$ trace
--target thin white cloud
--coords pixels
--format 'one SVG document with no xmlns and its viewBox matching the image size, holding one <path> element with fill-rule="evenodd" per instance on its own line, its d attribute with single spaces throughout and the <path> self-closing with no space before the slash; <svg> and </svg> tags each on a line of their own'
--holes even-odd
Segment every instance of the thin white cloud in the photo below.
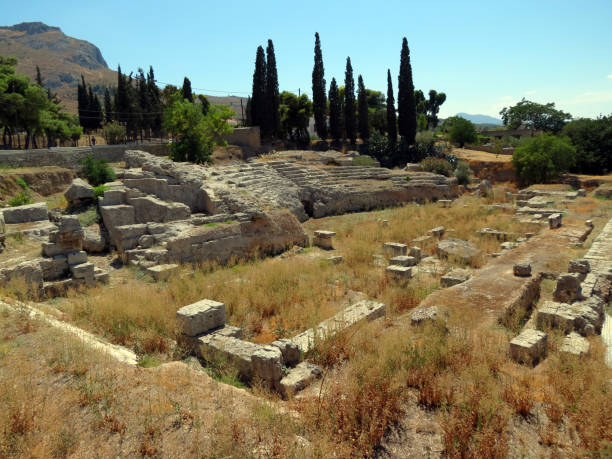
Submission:
<svg viewBox="0 0 612 459">
<path fill-rule="evenodd" d="M 607 77 L 608 79 L 612 79 L 612 74 L 608 74 Z"/>
<path fill-rule="evenodd" d="M 525 95 L 532 95 L 536 94 L 537 91 L 535 90 L 529 90 L 525 92 Z"/>
<path fill-rule="evenodd" d="M 573 98 L 571 102 L 573 104 L 591 103 L 612 102 L 612 91 L 588 91 L 580 94 Z"/>
</svg>

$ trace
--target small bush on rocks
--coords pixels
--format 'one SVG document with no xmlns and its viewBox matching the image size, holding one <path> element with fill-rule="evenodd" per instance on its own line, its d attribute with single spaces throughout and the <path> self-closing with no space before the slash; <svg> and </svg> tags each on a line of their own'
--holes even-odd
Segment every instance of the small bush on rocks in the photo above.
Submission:
<svg viewBox="0 0 612 459">
<path fill-rule="evenodd" d="M 91 185 L 96 186 L 96 187 L 105 183 L 115 180 L 116 175 L 113 169 L 108 164 L 104 159 L 98 160 L 94 159 L 90 154 L 83 161 L 83 174 Z"/>
</svg>

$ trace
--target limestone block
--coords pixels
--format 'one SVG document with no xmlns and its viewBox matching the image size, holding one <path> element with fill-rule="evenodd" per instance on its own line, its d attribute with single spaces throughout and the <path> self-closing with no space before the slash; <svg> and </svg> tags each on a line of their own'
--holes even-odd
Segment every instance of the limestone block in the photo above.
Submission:
<svg viewBox="0 0 612 459">
<path fill-rule="evenodd" d="M 71 265 L 75 265 L 82 264 L 87 262 L 87 253 L 84 251 L 72 251 L 74 252 L 70 252 L 67 254 L 68 264 Z"/>
<path fill-rule="evenodd" d="M 452 200 L 440 199 L 442 200 L 438 200 L 438 203 L 444 208 L 450 208 L 452 203 Z"/>
<path fill-rule="evenodd" d="M 321 377 L 322 371 L 320 367 L 314 364 L 307 362 L 302 362 L 292 369 L 289 372 L 286 376 L 281 379 L 280 384 L 280 391 L 282 396 L 286 399 L 290 398 L 305 388 L 317 379 Z"/>
<path fill-rule="evenodd" d="M 532 272 L 532 269 L 530 264 L 525 262 L 521 263 L 518 263 L 514 264 L 513 268 L 513 272 L 515 276 L 520 277 L 530 277 Z"/>
<path fill-rule="evenodd" d="M 225 325 L 226 317 L 226 309 L 225 304 L 211 300 L 205 299 L 198 302 L 182 307 L 176 312 L 176 316 L 180 332 L 188 336 L 194 337 L 198 335 L 223 326 Z"/>
<path fill-rule="evenodd" d="M 100 201 L 100 206 L 105 206 L 120 205 L 125 204 L 126 200 L 126 190 L 123 188 L 113 188 L 105 191 L 103 197 Z"/>
<path fill-rule="evenodd" d="M 268 345 L 266 346 L 261 346 L 251 355 L 252 365 L 252 376 L 253 380 L 262 382 L 268 387 L 278 389 L 279 387 L 279 383 L 282 377 L 282 355 L 280 349 L 274 346 Z"/>
<path fill-rule="evenodd" d="M 561 347 L 559 352 L 571 354 L 579 356 L 583 355 L 588 354 L 590 348 L 590 344 L 588 340 L 577 333 L 573 332 L 566 335 L 564 339 Z"/>
<path fill-rule="evenodd" d="M 164 264 L 160 265 L 152 266 L 146 269 L 146 272 L 153 277 L 156 281 L 160 281 L 168 279 L 172 274 L 178 272 L 179 265 L 175 264 Z"/>
<path fill-rule="evenodd" d="M 433 322 L 437 321 L 438 319 L 445 320 L 448 318 L 448 311 L 444 308 L 436 306 L 432 306 L 427 308 L 419 307 L 416 308 L 410 313 L 411 323 L 413 326 L 417 326 L 423 324 L 428 321 Z"/>
<path fill-rule="evenodd" d="M 489 236 L 494 237 L 498 240 L 503 242 L 508 240 L 509 235 L 507 232 L 503 232 L 496 230 L 492 228 L 485 227 L 478 230 L 477 233 L 478 234 L 482 236 Z"/>
<path fill-rule="evenodd" d="M 409 256 L 414 257 L 417 261 L 417 262 L 421 260 L 422 254 L 421 248 L 419 247 L 414 246 L 409 248 Z"/>
<path fill-rule="evenodd" d="M 105 235 L 99 230 L 95 231 L 88 229 L 84 229 L 83 234 L 83 249 L 90 253 L 99 253 L 105 251 L 107 247 L 107 241 Z"/>
<path fill-rule="evenodd" d="M 339 264 L 343 261 L 343 257 L 339 255 L 335 255 L 328 258 L 327 260 L 333 264 Z"/>
<path fill-rule="evenodd" d="M 391 265 L 402 266 L 407 266 L 405 267 L 413 266 L 417 265 L 418 261 L 418 259 L 413 256 L 412 256 L 400 255 L 402 256 L 397 256 L 390 259 L 389 261 Z"/>
<path fill-rule="evenodd" d="M 44 256 L 49 257 L 53 257 L 57 255 L 63 254 L 63 250 L 60 244 L 52 242 L 43 242 L 42 245 L 42 251 Z"/>
<path fill-rule="evenodd" d="M 166 222 L 189 219 L 191 214 L 189 207 L 182 203 L 173 202 L 169 203 L 151 196 L 143 196 L 145 197 L 130 198 L 126 201 L 134 207 L 135 214 L 135 220 L 137 223 L 158 222 Z"/>
<path fill-rule="evenodd" d="M 428 233 L 437 238 L 440 238 L 444 235 L 445 231 L 445 227 L 441 226 L 437 227 L 436 227 L 428 231 Z"/>
<path fill-rule="evenodd" d="M 517 248 L 518 247 L 518 243 L 514 242 L 503 242 L 500 246 L 502 250 L 512 250 Z"/>
<path fill-rule="evenodd" d="M 479 191 L 484 195 L 488 194 L 492 189 L 492 186 L 490 181 L 485 179 L 486 180 L 482 180 L 479 185 Z"/>
<path fill-rule="evenodd" d="M 412 267 L 406 266 L 391 265 L 386 268 L 386 275 L 392 280 L 398 282 L 407 281 L 413 277 L 413 271 Z"/>
<path fill-rule="evenodd" d="M 586 259 L 579 259 L 575 260 L 571 260 L 569 263 L 568 270 L 569 273 L 578 273 L 586 275 L 590 272 L 590 262 Z"/>
<path fill-rule="evenodd" d="M 422 236 L 412 240 L 411 243 L 421 248 L 422 248 L 433 238 L 430 236 Z"/>
<path fill-rule="evenodd" d="M 51 281 L 59 279 L 63 277 L 68 273 L 69 267 L 67 257 L 62 255 L 57 255 L 53 257 L 41 259 L 40 264 L 44 281 Z"/>
<path fill-rule="evenodd" d="M 93 263 L 87 262 L 83 263 L 74 265 L 70 265 L 70 270 L 74 278 L 79 279 L 94 279 L 94 267 Z"/>
<path fill-rule="evenodd" d="M 562 226 L 562 214 L 558 213 L 554 213 L 554 214 L 548 216 L 549 227 L 550 229 L 554 229 L 558 228 Z"/>
<path fill-rule="evenodd" d="M 407 253 L 408 246 L 404 244 L 393 242 L 387 242 L 383 244 L 383 248 L 386 255 L 390 257 L 406 255 Z"/>
<path fill-rule="evenodd" d="M 589 219 L 590 220 L 586 220 L 585 223 L 586 226 L 592 228 L 594 227 L 594 225 L 593 221 Z"/>
<path fill-rule="evenodd" d="M 280 349 L 283 359 L 283 364 L 286 366 L 294 366 L 301 361 L 301 356 L 300 351 L 298 347 L 294 342 L 289 339 L 281 339 L 275 341 L 271 343 L 271 346 L 274 346 Z"/>
<path fill-rule="evenodd" d="M 313 245 L 321 248 L 329 250 L 333 250 L 333 244 L 332 239 L 337 233 L 330 231 L 318 230 L 314 232 Z"/>
<path fill-rule="evenodd" d="M 565 332 L 570 332 L 575 330 L 578 314 L 573 310 L 569 304 L 550 301 L 545 301 L 538 311 L 536 319 L 537 327 L 540 328 L 546 328 L 548 327 L 557 328 Z"/>
<path fill-rule="evenodd" d="M 568 274 L 562 274 L 557 278 L 557 282 L 555 290 L 553 293 L 553 300 L 559 302 L 570 302 L 581 297 L 581 289 L 580 285 L 584 277 L 579 273 L 570 273 Z"/>
<path fill-rule="evenodd" d="M 470 272 L 464 269 L 454 269 L 440 278 L 440 283 L 443 288 L 447 288 L 464 282 L 468 280 L 471 276 Z"/>
<path fill-rule="evenodd" d="M 512 359 L 519 363 L 534 365 L 546 356 L 546 352 L 547 334 L 541 331 L 532 329 L 527 329 L 510 341 L 510 354 Z"/>
<path fill-rule="evenodd" d="M 85 202 L 94 200 L 94 191 L 92 186 L 82 179 L 76 178 L 64 193 L 64 195 L 67 201 L 69 206 L 79 205 Z"/>
<path fill-rule="evenodd" d="M 48 211 L 47 204 L 43 202 L 44 203 L 38 203 L 2 209 L 4 220 L 6 224 L 13 224 L 37 221 L 48 220 Z"/>
<path fill-rule="evenodd" d="M 133 206 L 129 205 L 112 205 L 110 206 L 102 206 L 99 208 L 105 227 L 110 231 L 119 226 L 132 225 L 135 223 L 135 210 Z"/>
<path fill-rule="evenodd" d="M 105 284 L 109 282 L 110 278 L 109 272 L 101 269 L 95 266 L 94 271 L 94 277 L 96 281 L 96 282 L 105 283 Z"/>
<path fill-rule="evenodd" d="M 475 245 L 470 242 L 455 238 L 448 238 L 439 242 L 437 246 L 437 251 L 439 256 L 447 258 L 454 258 L 468 262 L 480 253 L 479 249 Z"/>
</svg>

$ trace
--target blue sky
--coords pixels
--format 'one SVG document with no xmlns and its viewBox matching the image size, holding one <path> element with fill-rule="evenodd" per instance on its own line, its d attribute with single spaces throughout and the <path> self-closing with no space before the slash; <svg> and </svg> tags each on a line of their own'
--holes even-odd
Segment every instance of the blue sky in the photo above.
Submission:
<svg viewBox="0 0 612 459">
<path fill-rule="evenodd" d="M 594 117 L 612 112 L 612 0 L 540 0 L 505 2 L 455 1 L 313 1 L 307 2 L 273 1 L 129 1 L 81 2 L 61 0 L 30 0 L 2 6 L 7 0 L 0 0 L 3 26 L 25 21 L 40 21 L 59 27 L 68 35 L 90 41 L 99 47 L 110 67 L 121 65 L 124 71 L 152 65 L 160 81 L 180 85 L 185 75 L 191 79 L 193 87 L 222 92 L 200 91 L 216 95 L 246 95 L 250 90 L 256 49 L 270 38 L 274 41 L 281 90 L 311 92 L 314 34 L 317 30 L 321 37 L 327 83 L 334 77 L 342 84 L 346 57 L 350 55 L 355 74 L 362 74 L 367 87 L 386 92 L 386 70 L 390 67 L 396 88 L 402 37 L 406 36 L 410 46 L 415 87 L 426 92 L 430 89 L 447 92 L 447 102 L 441 107 L 441 116 L 445 117 L 459 112 L 478 113 L 497 116 L 500 109 L 525 97 L 538 102 L 551 102 L 576 116 Z"/>
</svg>

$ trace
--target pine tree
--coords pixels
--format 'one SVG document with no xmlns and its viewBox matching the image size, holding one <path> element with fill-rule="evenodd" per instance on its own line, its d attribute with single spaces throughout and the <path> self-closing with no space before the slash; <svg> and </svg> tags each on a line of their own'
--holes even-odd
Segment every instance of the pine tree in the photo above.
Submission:
<svg viewBox="0 0 612 459">
<path fill-rule="evenodd" d="M 335 78 L 332 78 L 330 85 L 329 96 L 329 113 L 330 135 L 334 141 L 339 141 L 342 137 L 341 114 L 341 106 L 338 88 Z"/>
<path fill-rule="evenodd" d="M 251 120 L 253 126 L 259 126 L 262 134 L 265 128 L 265 122 L 264 118 L 266 99 L 266 62 L 263 47 L 259 46 L 257 49 L 254 74 L 253 75 L 253 81 L 251 107 Z"/>
<path fill-rule="evenodd" d="M 110 92 L 108 87 L 105 88 L 104 101 L 104 107 L 105 123 L 107 124 L 112 123 L 114 117 L 113 116 L 113 112 L 111 99 Z"/>
<path fill-rule="evenodd" d="M 276 60 L 275 55 L 273 41 L 269 39 L 266 51 L 267 66 L 266 64 L 266 111 L 265 113 L 268 119 L 266 123 L 267 135 L 272 138 L 276 138 L 280 136 L 280 99 Z"/>
<path fill-rule="evenodd" d="M 183 99 L 187 99 L 188 101 L 193 103 L 193 95 L 190 80 L 186 77 L 184 77 L 184 80 L 182 88 L 182 95 Z"/>
<path fill-rule="evenodd" d="M 397 142 L 397 120 L 395 108 L 395 102 L 390 71 L 388 68 L 387 83 L 388 83 L 387 94 L 386 108 L 387 112 L 387 131 L 389 140 L 393 142 Z"/>
<path fill-rule="evenodd" d="M 353 145 L 356 141 L 357 135 L 357 129 L 356 110 L 355 103 L 354 84 L 353 71 L 350 59 L 350 57 L 347 57 L 345 76 L 345 104 L 344 106 L 346 138 L 350 140 Z"/>
<path fill-rule="evenodd" d="M 402 45 L 400 65 L 400 71 L 398 79 L 398 127 L 399 133 L 409 145 L 414 145 L 417 128 L 417 116 L 411 65 L 410 62 L 410 52 L 408 46 L 407 40 L 404 36 Z"/>
<path fill-rule="evenodd" d="M 358 115 L 359 135 L 362 140 L 368 140 L 370 135 L 369 130 L 369 122 L 368 103 L 366 89 L 361 74 L 358 77 Z"/>
<path fill-rule="evenodd" d="M 326 86 L 326 82 L 324 78 L 324 68 L 320 42 L 318 31 L 315 35 L 314 64 L 312 75 L 313 107 L 315 126 L 315 130 L 320 139 L 325 140 L 327 137 L 327 122 L 326 115 L 327 109 Z"/>
</svg>

